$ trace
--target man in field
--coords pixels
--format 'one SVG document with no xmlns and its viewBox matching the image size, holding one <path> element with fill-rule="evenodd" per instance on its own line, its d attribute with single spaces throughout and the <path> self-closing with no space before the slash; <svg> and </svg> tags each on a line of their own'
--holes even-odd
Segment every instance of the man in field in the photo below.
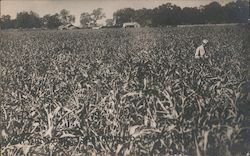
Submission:
<svg viewBox="0 0 250 156">
<path fill-rule="evenodd" d="M 196 50 L 195 57 L 195 59 L 205 59 L 209 57 L 207 56 L 206 53 L 205 49 L 208 43 L 208 40 L 204 39 L 202 42 L 202 46 L 201 44 Z"/>
</svg>

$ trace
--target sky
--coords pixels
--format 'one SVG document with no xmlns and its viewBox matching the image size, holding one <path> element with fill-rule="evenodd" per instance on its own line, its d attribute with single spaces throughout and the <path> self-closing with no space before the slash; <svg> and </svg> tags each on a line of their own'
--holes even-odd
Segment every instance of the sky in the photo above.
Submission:
<svg viewBox="0 0 250 156">
<path fill-rule="evenodd" d="M 147 8 L 151 9 L 158 6 L 166 3 L 170 3 L 175 4 L 181 7 L 197 7 L 208 4 L 214 1 L 216 1 L 223 5 L 234 0 L 1 0 L 1 15 L 7 15 L 5 14 L 11 15 L 12 18 L 15 18 L 17 13 L 23 11 L 33 11 L 37 13 L 42 17 L 46 14 L 50 14 L 59 13 L 63 9 L 69 10 L 71 14 L 75 15 L 76 19 L 75 25 L 79 25 L 80 13 L 87 12 L 91 13 L 94 9 L 98 8 L 102 8 L 106 15 L 106 18 L 112 18 L 113 13 L 119 9 L 126 8 L 130 7 L 136 9 Z"/>
</svg>

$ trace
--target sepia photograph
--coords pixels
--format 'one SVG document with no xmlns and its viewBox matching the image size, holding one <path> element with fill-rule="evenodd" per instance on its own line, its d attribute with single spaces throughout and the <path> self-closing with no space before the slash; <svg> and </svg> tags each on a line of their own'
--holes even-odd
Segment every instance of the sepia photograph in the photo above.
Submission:
<svg viewBox="0 0 250 156">
<path fill-rule="evenodd" d="M 0 156 L 183 156 L 250 156 L 250 33 L 249 0 L 0 0 Z"/>
</svg>

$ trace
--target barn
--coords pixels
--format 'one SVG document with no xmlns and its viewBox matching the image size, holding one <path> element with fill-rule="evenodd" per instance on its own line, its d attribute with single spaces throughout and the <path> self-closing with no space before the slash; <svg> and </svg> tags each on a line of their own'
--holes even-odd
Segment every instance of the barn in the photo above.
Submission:
<svg viewBox="0 0 250 156">
<path fill-rule="evenodd" d="M 136 22 L 130 22 L 126 23 L 123 23 L 123 28 L 140 28 L 140 24 Z"/>
</svg>

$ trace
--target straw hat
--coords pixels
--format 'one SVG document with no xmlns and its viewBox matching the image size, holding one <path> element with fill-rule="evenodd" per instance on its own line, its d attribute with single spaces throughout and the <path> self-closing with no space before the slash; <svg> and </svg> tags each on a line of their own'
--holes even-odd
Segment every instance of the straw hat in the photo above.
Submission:
<svg viewBox="0 0 250 156">
<path fill-rule="evenodd" d="M 205 38 L 202 42 L 202 43 L 207 44 L 208 42 L 207 38 L 206 40 Z"/>
</svg>

